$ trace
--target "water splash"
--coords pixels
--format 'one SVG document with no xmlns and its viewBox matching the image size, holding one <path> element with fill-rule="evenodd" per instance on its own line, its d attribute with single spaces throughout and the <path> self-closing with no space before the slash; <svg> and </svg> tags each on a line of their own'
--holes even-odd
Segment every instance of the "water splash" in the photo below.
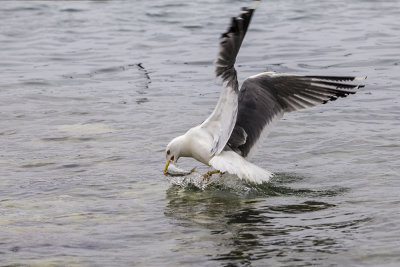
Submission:
<svg viewBox="0 0 400 267">
<path fill-rule="evenodd" d="M 201 174 L 197 172 L 193 172 L 193 173 L 187 175 L 181 176 L 177 176 L 169 177 L 167 178 L 172 185 L 174 185 L 178 186 L 182 188 L 193 188 L 197 189 L 204 190 L 211 184 L 214 182 L 215 178 L 213 176 L 209 179 L 204 179 L 204 178 Z"/>
<path fill-rule="evenodd" d="M 192 172 L 191 174 L 186 175 L 169 177 L 167 178 L 172 186 L 176 186 L 181 190 L 189 192 L 198 191 L 203 191 L 209 193 L 216 193 L 228 196 L 234 195 L 238 197 L 249 198 L 287 196 L 310 197 L 333 197 L 348 191 L 348 189 L 341 187 L 319 189 L 299 188 L 292 188 L 289 184 L 303 180 L 303 177 L 296 174 L 284 173 L 276 173 L 274 177 L 268 182 L 260 184 L 256 184 L 240 179 L 234 175 L 228 174 L 210 176 L 210 179 L 204 179 L 200 173 L 196 172 Z"/>
</svg>

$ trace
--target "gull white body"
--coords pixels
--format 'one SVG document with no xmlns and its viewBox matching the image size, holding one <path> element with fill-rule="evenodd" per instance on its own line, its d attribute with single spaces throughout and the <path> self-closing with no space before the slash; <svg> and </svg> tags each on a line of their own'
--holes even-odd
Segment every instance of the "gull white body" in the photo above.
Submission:
<svg viewBox="0 0 400 267">
<path fill-rule="evenodd" d="M 224 173 L 225 172 L 237 175 L 238 178 L 247 180 L 256 183 L 261 183 L 269 180 L 273 175 L 272 173 L 257 166 L 244 159 L 243 157 L 232 151 L 223 151 L 218 154 L 212 154 L 212 146 L 214 139 L 212 135 L 207 128 L 202 127 L 202 125 L 197 126 L 192 128 L 183 135 L 178 137 L 171 142 L 175 143 L 179 143 L 182 148 L 180 156 L 183 157 L 191 157 L 204 164 L 212 167 Z"/>
</svg>

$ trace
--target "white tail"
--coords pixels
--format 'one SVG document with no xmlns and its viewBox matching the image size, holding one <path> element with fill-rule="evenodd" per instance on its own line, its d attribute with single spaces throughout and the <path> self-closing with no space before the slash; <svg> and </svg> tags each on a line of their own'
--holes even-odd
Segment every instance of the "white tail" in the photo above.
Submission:
<svg viewBox="0 0 400 267">
<path fill-rule="evenodd" d="M 222 172 L 227 172 L 231 174 L 237 175 L 241 179 L 243 179 L 259 184 L 263 182 L 267 182 L 273 175 L 272 173 L 257 166 L 249 162 L 242 157 L 236 153 L 232 151 L 224 151 L 214 157 L 210 160 L 209 164 L 216 169 Z"/>
</svg>

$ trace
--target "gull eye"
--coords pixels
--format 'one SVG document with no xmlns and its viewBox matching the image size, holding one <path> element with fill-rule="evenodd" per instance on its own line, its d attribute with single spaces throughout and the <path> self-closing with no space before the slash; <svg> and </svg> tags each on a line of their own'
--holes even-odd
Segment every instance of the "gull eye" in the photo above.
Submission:
<svg viewBox="0 0 400 267">
<path fill-rule="evenodd" d="M 166 152 L 168 156 L 170 154 L 170 150 L 169 150 Z"/>
</svg>

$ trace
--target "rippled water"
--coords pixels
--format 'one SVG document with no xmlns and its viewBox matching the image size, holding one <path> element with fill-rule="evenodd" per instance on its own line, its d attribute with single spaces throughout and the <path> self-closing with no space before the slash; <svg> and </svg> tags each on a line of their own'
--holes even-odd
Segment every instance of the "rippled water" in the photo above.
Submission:
<svg viewBox="0 0 400 267">
<path fill-rule="evenodd" d="M 400 4 L 396 1 L 263 1 L 256 13 L 238 59 L 239 79 L 264 71 L 290 72 L 299 74 L 368 75 L 367 86 L 357 94 L 320 107 L 287 115 L 277 125 L 253 159 L 254 163 L 277 174 L 270 183 L 257 186 L 239 181 L 230 176 L 213 180 L 202 190 L 191 184 L 181 188 L 163 177 L 164 148 L 171 138 L 202 122 L 214 107 L 220 89 L 213 77 L 213 61 L 218 49 L 218 37 L 227 27 L 230 18 L 250 1 L 98 1 L 76 2 L 3 1 L 0 8 L 0 203 L 0 266 L 254 266 L 397 266 L 400 262 L 400 214 L 399 177 L 400 157 L 399 62 Z M 195 161 L 183 159 L 180 166 L 189 169 L 199 164 Z"/>
</svg>

